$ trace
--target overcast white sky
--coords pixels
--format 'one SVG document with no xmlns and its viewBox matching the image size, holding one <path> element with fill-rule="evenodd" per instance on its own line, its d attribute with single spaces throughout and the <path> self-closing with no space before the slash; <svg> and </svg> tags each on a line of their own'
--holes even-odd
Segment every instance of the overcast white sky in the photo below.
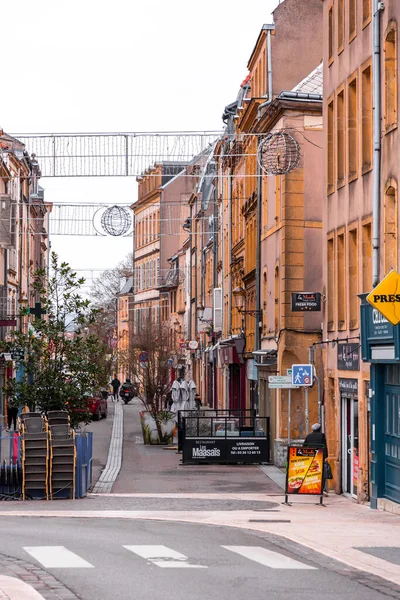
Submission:
<svg viewBox="0 0 400 600">
<path fill-rule="evenodd" d="M 182 0 L 112 0 L 71 0 L 64 2 L 53 0 L 20 0 L 2 3 L 2 84 L 0 125 L 9 133 L 26 132 L 80 132 L 198 130 L 222 129 L 221 115 L 225 105 L 235 100 L 240 84 L 247 74 L 246 65 L 262 25 L 272 21 L 271 13 L 280 0 L 202 0 L 196 3 Z M 42 179 L 47 201 L 64 202 L 132 202 L 136 196 L 135 178 Z M 105 268 L 114 266 L 131 249 L 131 239 L 54 236 L 51 246 L 75 268 Z"/>
</svg>

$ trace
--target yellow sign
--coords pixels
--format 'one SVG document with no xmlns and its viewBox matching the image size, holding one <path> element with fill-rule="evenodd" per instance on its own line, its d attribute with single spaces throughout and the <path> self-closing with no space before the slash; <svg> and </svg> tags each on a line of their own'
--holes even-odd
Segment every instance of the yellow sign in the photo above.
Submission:
<svg viewBox="0 0 400 600">
<path fill-rule="evenodd" d="M 400 321 L 400 274 L 393 270 L 372 290 L 372 291 L 367 297 L 367 301 L 375 308 L 393 325 L 397 325 Z"/>
</svg>

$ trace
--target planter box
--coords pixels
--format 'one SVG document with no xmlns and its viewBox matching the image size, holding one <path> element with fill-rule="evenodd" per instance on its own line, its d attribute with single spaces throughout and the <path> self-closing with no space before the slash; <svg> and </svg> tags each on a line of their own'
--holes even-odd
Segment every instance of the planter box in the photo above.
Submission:
<svg viewBox="0 0 400 600">
<path fill-rule="evenodd" d="M 176 424 L 175 415 L 168 411 L 161 411 L 155 416 L 154 414 L 147 411 L 141 411 L 140 416 L 144 443 L 152 445 L 168 445 L 173 443 L 174 431 Z"/>
</svg>

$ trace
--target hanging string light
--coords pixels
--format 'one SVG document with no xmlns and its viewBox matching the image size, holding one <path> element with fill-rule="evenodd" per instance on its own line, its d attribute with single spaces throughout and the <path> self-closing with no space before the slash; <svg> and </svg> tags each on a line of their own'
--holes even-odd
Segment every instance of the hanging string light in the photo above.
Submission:
<svg viewBox="0 0 400 600">
<path fill-rule="evenodd" d="M 300 146 L 293 136 L 286 132 L 280 131 L 269 133 L 259 145 L 257 158 L 261 170 L 268 175 L 280 175 L 289 173 L 298 167 L 300 160 Z"/>
</svg>

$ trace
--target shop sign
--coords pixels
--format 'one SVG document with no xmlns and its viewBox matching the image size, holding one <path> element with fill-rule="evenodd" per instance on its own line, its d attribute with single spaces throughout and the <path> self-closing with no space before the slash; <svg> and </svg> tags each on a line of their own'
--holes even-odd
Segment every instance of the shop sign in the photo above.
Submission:
<svg viewBox="0 0 400 600">
<path fill-rule="evenodd" d="M 285 494 L 317 495 L 322 496 L 323 492 L 323 474 L 324 452 L 323 448 L 308 448 L 289 446 L 288 451 L 286 482 Z"/>
<path fill-rule="evenodd" d="M 373 308 L 371 314 L 370 333 L 369 337 L 374 338 L 393 338 L 393 330 L 392 326 L 389 322 L 377 309 Z"/>
<path fill-rule="evenodd" d="M 358 379 L 339 378 L 339 392 L 359 394 L 358 393 Z"/>
<path fill-rule="evenodd" d="M 353 454 L 353 486 L 357 488 L 358 483 L 359 463 L 359 458 L 358 453 L 356 449 L 354 449 Z"/>
<path fill-rule="evenodd" d="M 17 322 L 16 319 L 4 319 L 0 320 L 0 326 L 3 327 L 15 327 L 17 326 Z"/>
<path fill-rule="evenodd" d="M 233 438 L 214 439 L 210 438 L 206 439 L 185 438 L 183 442 L 182 451 L 182 463 L 228 463 L 232 464 L 237 463 L 243 463 L 250 464 L 268 462 L 268 440 L 265 438 L 260 438 L 246 439 L 242 438 L 232 439 Z"/>
<path fill-rule="evenodd" d="M 199 345 L 197 341 L 195 340 L 191 340 L 188 345 L 189 349 L 193 351 L 197 349 Z"/>
<path fill-rule="evenodd" d="M 360 366 L 360 344 L 350 343 L 339 343 L 337 347 L 337 368 L 340 370 L 348 370 L 355 371 L 359 370 Z"/>
<path fill-rule="evenodd" d="M 366 300 L 388 320 L 393 325 L 397 325 L 400 321 L 400 293 L 398 293 L 400 282 L 400 274 L 393 270 L 372 290 L 372 292 L 367 296 Z"/>
<path fill-rule="evenodd" d="M 300 292 L 296 293 L 291 293 L 291 308 L 293 312 L 299 312 L 312 311 L 316 312 L 321 310 L 321 293 L 317 292 Z"/>
<path fill-rule="evenodd" d="M 188 349 L 188 344 L 185 342 L 180 342 L 180 349 L 184 349 L 184 350 Z"/>
</svg>

